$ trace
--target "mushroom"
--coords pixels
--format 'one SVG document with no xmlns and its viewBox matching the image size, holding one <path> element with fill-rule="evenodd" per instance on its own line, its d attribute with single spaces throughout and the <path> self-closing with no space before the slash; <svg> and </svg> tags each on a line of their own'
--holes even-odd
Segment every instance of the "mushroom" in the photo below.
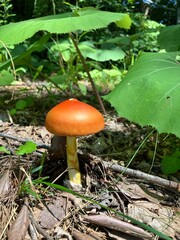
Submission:
<svg viewBox="0 0 180 240">
<path fill-rule="evenodd" d="M 66 136 L 66 144 L 67 162 L 69 177 L 69 185 L 73 188 L 77 188 L 77 189 L 82 187 L 81 182 L 81 175 L 79 167 L 79 163 L 77 153 L 77 142 L 76 137 L 79 136 L 89 135 L 98 132 L 104 128 L 104 119 L 102 115 L 98 110 L 91 106 L 87 104 L 76 99 L 71 98 L 60 103 L 51 109 L 47 114 L 45 122 L 46 129 L 50 132 L 58 136 Z"/>
</svg>

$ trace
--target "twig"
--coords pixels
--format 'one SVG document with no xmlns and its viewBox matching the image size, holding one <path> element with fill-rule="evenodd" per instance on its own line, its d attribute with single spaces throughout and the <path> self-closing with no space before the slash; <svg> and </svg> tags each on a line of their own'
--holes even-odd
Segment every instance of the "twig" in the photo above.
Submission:
<svg viewBox="0 0 180 240">
<path fill-rule="evenodd" d="M 126 233 L 136 237 L 140 237 L 144 239 L 152 239 L 152 235 L 141 228 L 133 225 L 133 224 L 126 222 L 123 221 L 114 217 L 109 216 L 105 214 L 99 214 L 101 215 L 96 215 L 84 216 L 84 220 L 94 224 L 112 229 Z"/>
<path fill-rule="evenodd" d="M 157 184 L 158 185 L 169 189 L 172 190 L 172 189 L 177 191 L 180 192 L 180 183 L 173 181 L 168 180 L 160 177 L 145 173 L 141 171 L 128 168 L 122 166 L 118 164 L 114 164 L 106 162 L 107 161 L 102 161 L 102 162 L 106 169 L 107 168 L 113 171 L 120 172 L 121 172 L 124 174 L 126 174 L 133 177 L 145 180 L 151 183 Z"/>
<path fill-rule="evenodd" d="M 102 101 L 100 97 L 95 84 L 92 78 L 87 65 L 83 56 L 81 53 L 80 49 L 79 48 L 75 39 L 74 38 L 72 33 L 69 33 L 69 35 L 74 45 L 78 55 L 83 65 L 84 69 L 86 72 L 88 76 L 90 82 L 92 86 L 93 90 L 100 105 L 101 109 L 104 114 L 106 114 L 106 111 Z"/>
<path fill-rule="evenodd" d="M 55 239 L 50 236 L 49 235 L 45 230 L 40 227 L 40 226 L 35 220 L 32 214 L 30 213 L 29 212 L 29 217 L 32 223 L 36 228 L 39 233 L 43 236 L 45 236 L 43 237 L 47 240 L 52 240 Z"/>
<path fill-rule="evenodd" d="M 50 146 L 42 143 L 38 143 L 32 140 L 33 139 L 21 138 L 14 136 L 9 135 L 5 133 L 0 133 L 0 137 L 8 138 L 16 141 L 24 143 L 28 141 L 30 141 L 36 144 L 38 146 L 36 147 L 48 149 L 50 148 Z"/>
<path fill-rule="evenodd" d="M 108 162 L 104 161 L 99 157 L 89 154 L 90 158 L 98 161 L 101 162 L 106 169 L 110 169 L 110 170 L 124 174 L 140 179 L 142 179 L 151 183 L 153 183 L 165 188 L 166 188 L 172 191 L 173 190 L 177 190 L 175 191 L 180 192 L 180 183 L 173 181 L 168 180 L 160 177 L 145 173 L 141 171 L 132 169 L 125 167 L 121 166 L 121 165 Z"/>
</svg>

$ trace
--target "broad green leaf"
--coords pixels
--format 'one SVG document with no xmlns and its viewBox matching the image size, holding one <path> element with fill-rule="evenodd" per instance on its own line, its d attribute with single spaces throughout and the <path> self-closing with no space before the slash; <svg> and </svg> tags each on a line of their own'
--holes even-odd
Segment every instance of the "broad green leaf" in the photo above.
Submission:
<svg viewBox="0 0 180 240">
<path fill-rule="evenodd" d="M 111 60 L 116 61 L 124 58 L 125 54 L 125 53 L 121 48 L 117 47 L 113 44 L 107 44 L 101 48 L 96 48 L 91 41 L 86 41 L 78 43 L 78 46 L 82 54 L 86 59 L 87 57 L 94 60 L 104 62 L 102 61 L 107 61 Z M 64 60 L 67 61 L 70 59 L 71 54 L 76 54 L 76 50 L 73 44 L 68 41 L 63 41 L 51 47 L 51 50 L 54 51 L 60 51 L 62 55 Z"/>
<path fill-rule="evenodd" d="M 7 153 L 5 154 L 10 154 L 10 152 L 9 149 L 8 151 L 6 147 L 2 146 L 0 146 L 0 152 Z"/>
<path fill-rule="evenodd" d="M 130 28 L 132 21 L 130 17 L 128 16 L 130 15 L 127 15 L 121 20 L 116 21 L 116 25 L 121 28 L 127 29 L 131 29 Z"/>
<path fill-rule="evenodd" d="M 158 43 L 162 49 L 166 49 L 168 51 L 180 51 L 180 25 L 176 25 L 174 26 L 170 26 L 166 27 L 161 30 L 159 35 L 158 38 Z"/>
<path fill-rule="evenodd" d="M 0 86 L 4 86 L 11 85 L 11 84 L 14 80 L 14 78 L 13 73 L 12 75 L 9 71 L 5 70 L 2 70 L 0 73 Z"/>
<path fill-rule="evenodd" d="M 161 161 L 161 166 L 162 172 L 166 175 L 170 175 L 168 174 L 176 173 L 179 169 L 180 171 L 180 151 L 178 151 L 174 152 L 172 155 L 168 156 L 164 156 L 166 157 Z"/>
<path fill-rule="evenodd" d="M 30 141 L 27 142 L 19 147 L 16 152 L 17 155 L 20 155 L 29 154 L 35 151 L 36 151 L 37 147 L 35 143 Z"/>
<path fill-rule="evenodd" d="M 24 65 L 29 64 L 31 60 L 31 56 L 32 52 L 37 51 L 37 52 L 43 50 L 44 47 L 45 49 L 45 44 L 48 40 L 50 36 L 50 34 L 44 34 L 39 40 L 35 42 L 27 48 L 23 47 L 25 46 L 20 46 L 20 45 L 16 47 L 15 48 L 12 52 L 12 59 L 15 65 Z M 0 65 L 0 70 L 1 70 L 5 69 L 11 65 L 11 61 L 9 60 L 1 64 Z M 20 49 L 21 47 L 21 51 L 17 51 L 16 48 Z M 0 38 L 1 40 L 1 36 Z"/>
<path fill-rule="evenodd" d="M 143 53 L 136 62 L 134 66 L 132 66 L 125 77 L 115 88 L 111 93 L 105 96 L 105 99 L 111 103 L 115 108 L 120 116 L 124 117 L 141 125 L 141 126 L 150 125 L 156 128 L 159 132 L 172 133 L 180 137 L 180 123 L 179 125 L 180 117 L 180 63 L 176 59 L 177 53 Z"/>
<path fill-rule="evenodd" d="M 15 23 L 11 23 L 0 27 L 0 41 L 7 45 L 20 43 L 29 38 L 39 31 L 46 31 L 50 33 L 55 33 L 60 34 L 72 32 L 79 30 L 83 31 L 87 31 L 107 27 L 110 23 L 115 22 L 127 22 L 128 14 L 103 11 L 98 10 L 94 8 L 85 8 L 87 9 L 82 9 L 73 14 L 73 12 L 37 18 L 19 22 Z M 122 23 L 122 28 L 125 25 Z"/>
<path fill-rule="evenodd" d="M 123 50 L 122 50 L 118 47 L 111 49 L 96 49 L 96 51 L 94 53 L 90 52 L 89 53 L 88 52 L 86 56 L 94 60 L 102 62 L 105 61 L 107 61 L 111 60 L 116 61 L 124 58 L 125 54 Z"/>
</svg>

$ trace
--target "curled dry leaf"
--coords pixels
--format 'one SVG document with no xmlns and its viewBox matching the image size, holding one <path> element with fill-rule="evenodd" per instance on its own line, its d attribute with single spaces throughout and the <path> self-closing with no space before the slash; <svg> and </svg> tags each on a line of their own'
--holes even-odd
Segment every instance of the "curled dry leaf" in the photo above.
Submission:
<svg viewBox="0 0 180 240">
<path fill-rule="evenodd" d="M 133 236 L 149 239 L 152 238 L 152 235 L 149 233 L 138 227 L 131 224 L 132 223 L 124 222 L 116 218 L 105 215 L 107 214 L 103 214 L 101 215 L 96 215 L 86 216 L 85 215 L 84 220 L 94 224 L 112 229 L 113 229 L 129 234 Z"/>
<path fill-rule="evenodd" d="M 147 224 L 161 232 L 173 238 L 175 237 L 176 231 L 178 229 L 180 229 L 180 217 L 178 213 L 178 209 L 175 210 L 175 208 L 173 209 L 170 207 L 161 205 L 156 203 L 151 203 L 147 201 L 136 201 L 135 203 L 131 204 L 128 205 L 128 215 L 132 217 Z"/>
<path fill-rule="evenodd" d="M 10 188 L 10 183 L 9 174 L 9 170 L 7 170 L 0 179 L 0 198 L 4 197 L 8 192 Z"/>
<path fill-rule="evenodd" d="M 24 204 L 16 219 L 14 223 L 8 232 L 8 240 L 24 240 L 28 227 L 30 223 L 29 217 L 28 214 L 28 207 L 25 205 Z"/>
</svg>

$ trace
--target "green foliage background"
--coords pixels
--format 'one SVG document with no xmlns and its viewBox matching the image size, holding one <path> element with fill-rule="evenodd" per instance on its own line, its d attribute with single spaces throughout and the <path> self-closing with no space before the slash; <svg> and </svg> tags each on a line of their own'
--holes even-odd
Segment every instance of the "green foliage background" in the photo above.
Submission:
<svg viewBox="0 0 180 240">
<path fill-rule="evenodd" d="M 66 90 L 69 85 L 73 93 L 73 82 L 78 85 L 83 94 L 87 94 L 78 81 L 78 76 L 85 77 L 82 63 L 79 60 L 71 41 L 68 36 L 62 35 L 72 32 L 76 34 L 78 44 L 83 56 L 89 64 L 89 69 L 98 71 L 111 70 L 118 68 L 120 72 L 120 82 L 111 93 L 104 98 L 112 104 L 120 115 L 143 126 L 146 125 L 151 125 L 157 128 L 161 132 L 173 133 L 180 137 L 180 130 L 178 125 L 179 115 L 179 82 L 178 78 L 179 72 L 179 25 L 166 27 L 161 23 L 148 19 L 146 15 L 153 16 L 153 11 L 164 9 L 165 14 L 169 8 L 171 13 L 168 19 L 173 23 L 171 17 L 174 13 L 172 1 L 166 1 L 166 6 L 160 1 L 155 1 L 151 3 L 140 1 L 91 1 L 92 6 L 97 8 L 89 7 L 89 0 L 84 0 L 77 2 L 73 5 L 71 2 L 53 1 L 48 2 L 36 1 L 32 8 L 32 0 L 27 3 L 19 0 L 13 5 L 7 0 L 4 9 L 5 15 L 1 15 L 3 26 L 0 27 L 0 45 L 1 49 L 0 68 L 0 81 L 1 85 L 7 85 L 12 83 L 15 70 L 10 67 L 15 63 L 15 67 L 24 65 L 27 72 L 29 67 L 36 69 L 34 80 L 38 75 L 37 73 L 43 71 L 46 66 L 50 74 L 56 72 L 56 76 L 50 77 L 51 82 Z M 15 21 L 21 18 L 26 19 L 30 17 L 31 19 L 15 23 L 7 24 L 8 16 L 14 16 L 12 12 L 12 5 L 16 11 Z M 20 6 L 25 9 L 30 9 L 30 14 L 25 16 L 17 12 Z M 45 61 L 41 61 L 41 53 L 45 51 L 49 59 Z M 60 41 L 55 34 L 60 34 L 64 41 Z M 162 49 L 168 53 L 158 53 Z M 163 18 L 162 22 L 167 23 L 167 19 Z M 48 60 L 53 64 L 49 68 Z M 60 53 L 59 59 L 55 52 Z M 150 53 L 141 54 L 143 52 L 154 52 Z M 69 83 L 63 86 L 65 81 Z M 98 8 L 106 11 L 96 10 Z M 59 62 L 64 63 L 59 66 Z M 54 57 L 52 53 L 54 51 Z"/>
</svg>

